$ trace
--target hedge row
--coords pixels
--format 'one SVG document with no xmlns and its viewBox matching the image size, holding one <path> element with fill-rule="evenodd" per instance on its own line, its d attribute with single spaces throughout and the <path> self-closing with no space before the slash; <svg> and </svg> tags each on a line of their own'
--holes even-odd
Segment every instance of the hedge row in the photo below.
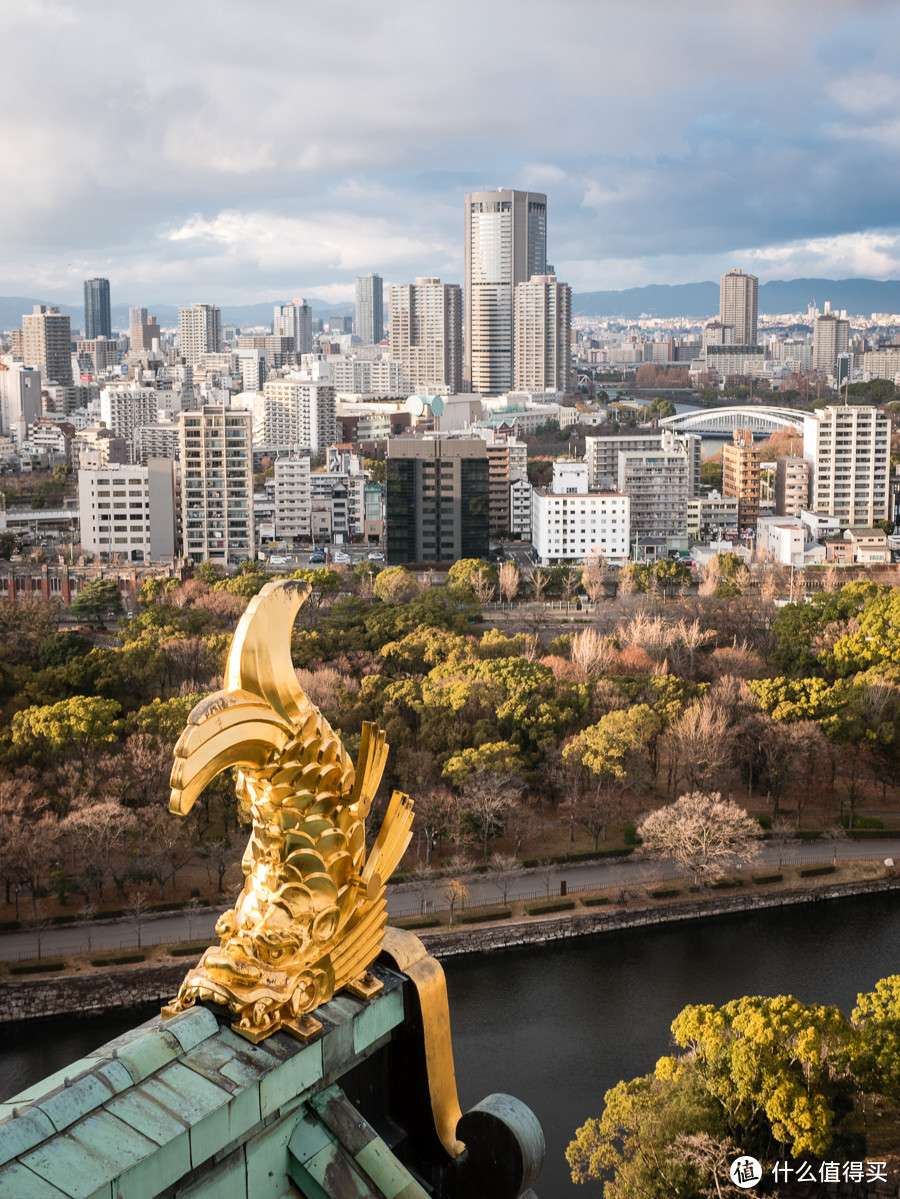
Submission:
<svg viewBox="0 0 900 1199">
<path fill-rule="evenodd" d="M 835 873 L 836 867 L 833 865 L 820 865 L 802 868 L 798 870 L 799 877 L 813 877 Z"/>
<path fill-rule="evenodd" d="M 580 901 L 583 906 L 588 907 L 600 906 L 608 904 L 610 900 L 608 896 L 588 896 L 586 897 L 582 897 Z"/>
<path fill-rule="evenodd" d="M 23 962 L 9 967 L 9 974 L 16 975 L 57 972 L 63 970 L 65 965 L 64 961 L 58 960 L 51 961 L 41 960 L 37 960 L 29 962 Z"/>
<path fill-rule="evenodd" d="M 734 877 L 725 877 L 713 880 L 709 884 L 709 889 L 714 890 L 720 890 L 744 886 L 743 879 Z"/>
<path fill-rule="evenodd" d="M 509 919 L 512 915 L 511 909 L 507 907 L 497 907 L 486 909 L 473 909 L 461 912 L 457 918 L 457 924 L 471 924 L 498 920 Z"/>
<path fill-rule="evenodd" d="M 771 874 L 754 875 L 752 876 L 754 884 L 762 884 L 777 883 L 783 881 L 783 873 L 773 873 Z"/>
<path fill-rule="evenodd" d="M 529 915 L 541 915 L 564 911 L 573 910 L 576 905 L 574 900 L 559 900 L 555 901 L 545 902 L 525 905 L 525 912 Z"/>
<path fill-rule="evenodd" d="M 90 959 L 90 965 L 97 967 L 104 967 L 108 966 L 133 964 L 145 961 L 147 956 L 145 952 L 139 952 L 120 955 Z"/>
<path fill-rule="evenodd" d="M 652 898 L 657 899 L 661 899 L 670 898 L 678 895 L 682 892 L 677 888 L 662 888 L 648 891 L 648 895 Z"/>
<path fill-rule="evenodd" d="M 437 916 L 430 916 L 426 917 L 402 918 L 390 921 L 391 925 L 398 928 L 410 930 L 425 929 L 438 927 L 443 923 Z"/>
</svg>

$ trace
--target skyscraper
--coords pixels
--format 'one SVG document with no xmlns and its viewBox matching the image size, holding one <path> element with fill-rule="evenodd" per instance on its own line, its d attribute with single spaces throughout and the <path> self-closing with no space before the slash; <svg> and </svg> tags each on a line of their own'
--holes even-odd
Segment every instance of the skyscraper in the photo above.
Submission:
<svg viewBox="0 0 900 1199">
<path fill-rule="evenodd" d="M 489 467 L 486 444 L 481 438 L 431 437 L 422 438 L 390 438 L 387 444 L 385 513 L 387 561 L 389 565 L 417 562 L 454 562 L 462 558 L 487 558 L 489 550 Z"/>
<path fill-rule="evenodd" d="M 194 304 L 190 308 L 179 308 L 179 342 L 180 352 L 189 366 L 197 366 L 203 354 L 222 352 L 222 326 L 220 310 L 212 305 L 204 304 Z"/>
<path fill-rule="evenodd" d="M 374 273 L 356 278 L 356 331 L 363 344 L 372 345 L 380 343 L 383 337 L 383 279 L 378 275 Z"/>
<path fill-rule="evenodd" d="M 254 557 L 252 418 L 250 411 L 233 410 L 220 405 L 206 405 L 198 410 L 179 414 L 180 457 L 182 472 L 181 505 L 183 554 L 196 563 L 209 560 L 222 564 Z"/>
<path fill-rule="evenodd" d="M 287 304 L 274 306 L 273 335 L 293 337 L 294 343 L 294 351 L 297 355 L 311 353 L 313 344 L 312 319 L 311 309 L 304 299 L 298 298 Z"/>
<path fill-rule="evenodd" d="M 758 277 L 743 274 L 740 269 L 736 268 L 720 277 L 720 297 L 719 322 L 732 328 L 731 344 L 742 345 L 757 345 Z"/>
<path fill-rule="evenodd" d="M 453 394 L 462 390 L 462 294 L 459 284 L 442 284 L 438 278 L 417 278 L 412 285 L 395 285 L 390 288 L 390 357 L 405 364 L 409 388 L 414 392 L 428 392 L 440 387 L 447 387 Z"/>
<path fill-rule="evenodd" d="M 73 382 L 71 351 L 71 329 L 69 316 L 60 314 L 58 308 L 42 305 L 35 305 L 32 314 L 23 315 L 23 362 L 26 367 L 40 367 L 44 382 L 71 386 Z"/>
<path fill-rule="evenodd" d="M 836 370 L 838 355 L 847 353 L 849 349 L 849 321 L 836 313 L 828 311 L 816 318 L 814 326 L 813 359 L 813 369 L 833 376 Z"/>
<path fill-rule="evenodd" d="M 542 194 L 499 189 L 491 192 L 470 193 L 465 196 L 464 244 L 465 264 L 465 346 L 464 377 L 473 392 L 481 394 L 500 394 L 512 389 L 514 380 L 514 294 L 516 285 L 546 273 L 546 196 Z"/>
<path fill-rule="evenodd" d="M 515 288 L 514 363 L 514 384 L 517 391 L 554 391 L 564 394 L 568 388 L 571 353 L 571 288 L 566 284 L 557 282 L 555 275 L 534 275 L 529 281 L 520 283 Z"/>
<path fill-rule="evenodd" d="M 87 341 L 102 335 L 108 338 L 112 337 L 110 299 L 110 289 L 108 279 L 98 277 L 84 281 L 84 309 L 85 315 L 84 334 Z"/>
</svg>

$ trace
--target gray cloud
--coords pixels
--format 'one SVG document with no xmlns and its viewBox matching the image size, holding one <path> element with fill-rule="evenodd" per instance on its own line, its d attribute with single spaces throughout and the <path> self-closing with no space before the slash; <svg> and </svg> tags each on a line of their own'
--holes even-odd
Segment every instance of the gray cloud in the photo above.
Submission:
<svg viewBox="0 0 900 1199">
<path fill-rule="evenodd" d="M 753 5 L 645 1 L 627 7 L 604 0 L 464 0 L 451 6 L 347 0 L 335 11 L 307 2 L 273 11 L 248 4 L 158 1 L 150 10 L 95 0 L 88 6 L 63 0 L 35 0 L 5 15 L 7 55 L 0 90 L 5 152 L 0 162 L 0 225 L 6 236 L 0 290 L 75 298 L 86 274 L 107 273 L 122 300 L 185 302 L 205 296 L 232 303 L 288 293 L 347 295 L 355 273 L 374 269 L 397 281 L 425 273 L 461 279 L 462 193 L 476 187 L 527 186 L 548 192 L 550 257 L 579 290 L 713 276 L 745 256 L 765 278 L 826 273 L 830 262 L 856 273 L 896 274 L 900 74 L 894 61 L 900 14 L 892 3 L 857 3 L 851 16 L 837 0 L 758 1 Z"/>
</svg>

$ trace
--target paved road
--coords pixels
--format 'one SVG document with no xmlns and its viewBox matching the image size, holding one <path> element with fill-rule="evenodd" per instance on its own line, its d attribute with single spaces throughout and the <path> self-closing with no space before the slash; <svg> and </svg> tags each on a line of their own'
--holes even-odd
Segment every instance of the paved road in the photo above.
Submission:
<svg viewBox="0 0 900 1199">
<path fill-rule="evenodd" d="M 568 890 L 635 886 L 679 877 L 684 873 L 670 863 L 630 857 L 601 862 L 556 867 L 549 881 L 537 870 L 524 871 L 510 888 L 508 898 L 539 897 L 558 895 L 564 880 Z M 137 941 L 137 929 L 128 920 L 47 929 L 41 933 L 40 956 L 49 957 L 62 953 L 109 950 L 133 947 Z M 870 842 L 844 842 L 788 846 L 781 855 L 785 866 L 830 862 L 836 853 L 838 860 L 882 860 L 890 858 L 900 862 L 900 840 Z M 218 912 L 204 912 L 191 921 L 182 913 L 146 921 L 141 931 L 142 945 L 151 945 L 211 937 Z M 36 957 L 39 939 L 33 930 L 0 934 L 0 961 Z M 393 916 L 418 914 L 423 904 L 423 897 L 407 883 L 388 891 L 388 911 Z M 500 902 L 500 891 L 487 877 L 475 875 L 469 882 L 467 906 Z M 779 849 L 767 845 L 751 865 L 754 870 L 779 866 Z M 424 897 L 427 910 L 441 910 L 447 904 L 439 881 Z"/>
</svg>

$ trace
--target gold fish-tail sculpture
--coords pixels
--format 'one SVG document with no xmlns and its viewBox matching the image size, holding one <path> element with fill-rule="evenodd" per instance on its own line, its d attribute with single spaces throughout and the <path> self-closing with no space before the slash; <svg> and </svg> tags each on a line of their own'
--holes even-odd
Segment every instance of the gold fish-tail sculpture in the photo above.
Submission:
<svg viewBox="0 0 900 1199">
<path fill-rule="evenodd" d="M 225 768 L 239 767 L 237 795 L 252 819 L 252 831 L 242 862 L 246 881 L 233 909 L 224 913 L 215 926 L 221 945 L 207 949 L 162 1015 L 169 1018 L 198 1000 L 224 1004 L 236 1017 L 233 1029 L 255 1043 L 282 1028 L 305 1041 L 322 1026 L 308 1014 L 343 988 L 360 997 L 372 997 L 382 986 L 368 970 L 381 948 L 387 917 L 385 885 L 409 844 L 413 814 L 410 798 L 395 791 L 370 854 L 366 855 L 365 822 L 388 756 L 384 732 L 372 724 L 364 724 L 356 769 L 338 737 L 299 686 L 289 653 L 293 619 L 311 591 L 307 583 L 291 580 L 268 583 L 250 603 L 237 628 L 228 657 L 224 689 L 204 699 L 193 710 L 175 749 L 170 810 L 186 815 L 205 786 Z"/>
</svg>

